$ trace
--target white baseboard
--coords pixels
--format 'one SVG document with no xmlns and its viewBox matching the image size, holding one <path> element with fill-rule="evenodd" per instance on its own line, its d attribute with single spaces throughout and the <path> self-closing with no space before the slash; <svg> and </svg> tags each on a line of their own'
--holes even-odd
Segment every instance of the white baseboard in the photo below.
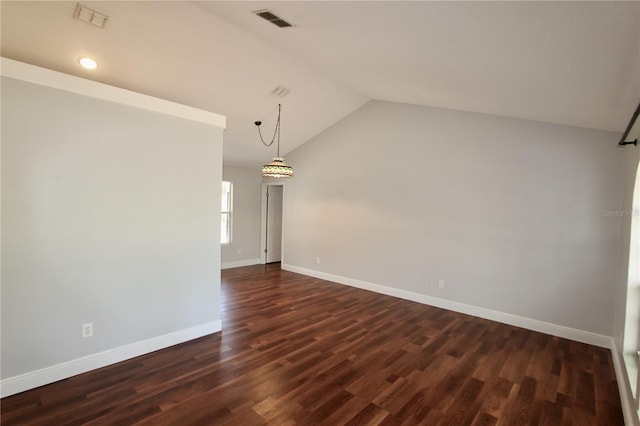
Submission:
<svg viewBox="0 0 640 426">
<path fill-rule="evenodd" d="M 221 319 L 186 329 L 118 347 L 38 370 L 5 379 L 0 381 L 0 397 L 5 397 L 64 379 L 99 368 L 165 348 L 213 333 L 221 331 L 222 327 Z"/>
<path fill-rule="evenodd" d="M 261 260 L 258 258 L 254 258 L 256 259 L 248 259 L 236 261 L 229 262 L 225 262 L 221 264 L 221 269 L 227 269 L 246 266 L 250 266 L 258 264 L 261 264 Z"/>
<path fill-rule="evenodd" d="M 619 352 L 616 347 L 615 340 L 611 337 L 610 346 L 618 387 L 624 419 L 625 425 L 630 426 L 636 426 L 640 423 L 637 412 L 634 407 L 634 401 L 632 395 L 627 373 L 626 365 L 623 358 L 623 354 Z"/>
<path fill-rule="evenodd" d="M 515 326 L 605 348 L 611 348 L 611 337 L 581 330 L 502 312 L 426 295 L 349 278 L 287 264 L 281 264 L 282 269 L 370 291 L 445 309 Z"/>
</svg>

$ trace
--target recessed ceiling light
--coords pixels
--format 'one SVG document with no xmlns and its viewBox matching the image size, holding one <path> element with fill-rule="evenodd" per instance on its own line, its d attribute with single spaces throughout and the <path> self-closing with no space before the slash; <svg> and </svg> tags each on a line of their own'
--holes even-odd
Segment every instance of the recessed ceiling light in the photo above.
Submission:
<svg viewBox="0 0 640 426">
<path fill-rule="evenodd" d="M 77 59 L 81 66 L 87 69 L 93 69 L 97 68 L 97 63 L 94 59 L 87 57 L 81 57 Z"/>
</svg>

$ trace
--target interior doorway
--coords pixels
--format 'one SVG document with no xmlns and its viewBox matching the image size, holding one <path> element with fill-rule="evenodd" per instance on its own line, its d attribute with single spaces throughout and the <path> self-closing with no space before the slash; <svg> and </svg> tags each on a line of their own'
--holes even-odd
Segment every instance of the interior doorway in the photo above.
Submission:
<svg viewBox="0 0 640 426">
<path fill-rule="evenodd" d="M 261 263 L 265 264 L 268 263 L 280 262 L 282 260 L 283 244 L 283 216 L 284 194 L 284 185 L 280 183 L 265 183 L 262 188 L 261 240 Z"/>
</svg>

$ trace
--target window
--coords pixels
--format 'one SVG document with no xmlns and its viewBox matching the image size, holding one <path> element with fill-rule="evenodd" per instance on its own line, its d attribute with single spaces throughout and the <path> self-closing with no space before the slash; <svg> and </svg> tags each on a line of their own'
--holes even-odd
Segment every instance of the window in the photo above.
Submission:
<svg viewBox="0 0 640 426">
<path fill-rule="evenodd" d="M 637 409 L 640 403 L 640 318 L 640 220 L 640 162 L 637 167 L 631 210 L 619 210 L 620 216 L 630 217 L 629 262 L 628 267 L 626 313 L 623 341 L 623 356 L 630 385 Z"/>
<path fill-rule="evenodd" d="M 231 244 L 232 218 L 232 183 L 228 181 L 222 181 L 222 189 L 221 212 L 221 244 Z"/>
</svg>

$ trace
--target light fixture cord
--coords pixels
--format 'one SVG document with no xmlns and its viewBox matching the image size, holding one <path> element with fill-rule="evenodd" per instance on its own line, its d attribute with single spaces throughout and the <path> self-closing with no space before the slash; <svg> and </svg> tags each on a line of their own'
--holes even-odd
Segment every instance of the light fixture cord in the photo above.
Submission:
<svg viewBox="0 0 640 426">
<path fill-rule="evenodd" d="M 281 104 L 279 104 L 278 107 L 278 117 L 276 122 L 276 126 L 274 130 L 274 134 L 271 141 L 269 143 L 265 142 L 261 133 L 260 126 L 258 126 L 259 135 L 262 142 L 266 147 L 270 147 L 276 139 L 276 135 L 277 137 L 277 155 L 279 158 L 279 152 L 280 130 L 280 124 L 281 108 Z"/>
<path fill-rule="evenodd" d="M 281 109 L 281 104 L 279 104 L 277 124 L 277 155 L 278 159 L 280 156 L 279 152 L 280 134 L 280 128 L 281 128 L 280 124 L 280 120 L 281 114 L 280 115 Z"/>
</svg>

